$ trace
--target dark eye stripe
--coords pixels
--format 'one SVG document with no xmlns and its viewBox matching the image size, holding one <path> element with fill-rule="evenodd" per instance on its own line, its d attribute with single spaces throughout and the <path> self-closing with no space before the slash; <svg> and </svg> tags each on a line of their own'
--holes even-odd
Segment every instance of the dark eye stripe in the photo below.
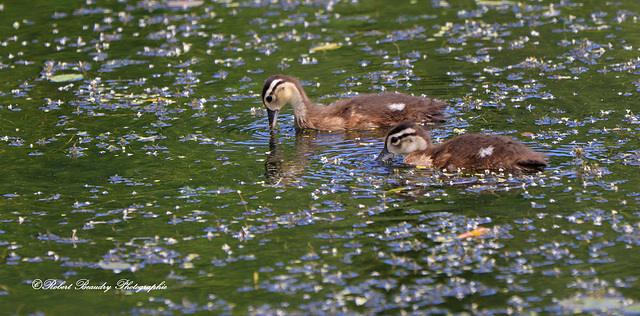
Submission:
<svg viewBox="0 0 640 316">
<path fill-rule="evenodd" d="M 286 82 L 282 80 L 278 82 L 272 87 L 271 92 L 270 94 L 272 95 L 277 89 L 281 84 L 285 83 Z"/>
<path fill-rule="evenodd" d="M 277 79 L 273 81 L 268 85 L 265 85 L 265 89 L 263 91 L 263 99 L 264 101 L 265 97 L 273 95 L 273 94 L 280 85 L 286 82 L 286 81 L 281 79 Z M 278 81 L 274 83 L 274 81 Z"/>
<path fill-rule="evenodd" d="M 412 136 L 416 136 L 418 134 L 414 131 L 403 131 L 389 135 L 389 137 L 393 143 L 395 143 L 405 138 Z"/>
<path fill-rule="evenodd" d="M 419 128 L 413 123 L 408 121 L 399 124 L 390 131 L 389 132 L 387 138 L 392 142 L 390 143 L 396 144 L 403 140 L 403 139 L 407 137 L 418 136 L 418 132 Z"/>
</svg>

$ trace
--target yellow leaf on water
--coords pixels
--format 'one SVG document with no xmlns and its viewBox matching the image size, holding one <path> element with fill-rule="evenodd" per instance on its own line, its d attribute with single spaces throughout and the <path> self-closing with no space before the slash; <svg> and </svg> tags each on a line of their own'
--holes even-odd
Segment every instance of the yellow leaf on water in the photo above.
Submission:
<svg viewBox="0 0 640 316">
<path fill-rule="evenodd" d="M 141 100 L 144 102 L 149 102 L 164 101 L 168 103 L 174 103 L 174 101 L 170 99 L 162 97 L 159 97 L 155 98 L 151 98 Z"/>
<path fill-rule="evenodd" d="M 442 243 L 454 241 L 453 240 L 450 236 L 437 236 L 432 238 L 432 239 L 434 242 L 438 242 Z"/>
<path fill-rule="evenodd" d="M 83 79 L 83 75 L 81 74 L 64 74 L 60 75 L 52 76 L 50 79 L 51 82 L 64 82 L 75 81 Z"/>
<path fill-rule="evenodd" d="M 489 232 L 489 229 L 483 227 L 479 227 L 479 228 L 473 230 L 465 233 L 459 234 L 461 235 L 456 236 L 457 239 L 461 239 L 473 237 L 479 237 Z"/>
<path fill-rule="evenodd" d="M 477 0 L 476 3 L 478 5 L 491 6 L 495 6 L 516 5 L 516 3 L 511 1 L 500 0 L 496 1 L 492 0 Z"/>
<path fill-rule="evenodd" d="M 409 189 L 409 187 L 397 187 L 399 188 L 394 188 L 387 191 L 387 193 L 394 193 L 403 191 Z"/>
<path fill-rule="evenodd" d="M 321 51 L 334 50 L 340 48 L 342 45 L 338 43 L 326 43 L 323 45 L 318 46 L 310 48 L 310 53 L 313 53 L 317 51 Z"/>
</svg>

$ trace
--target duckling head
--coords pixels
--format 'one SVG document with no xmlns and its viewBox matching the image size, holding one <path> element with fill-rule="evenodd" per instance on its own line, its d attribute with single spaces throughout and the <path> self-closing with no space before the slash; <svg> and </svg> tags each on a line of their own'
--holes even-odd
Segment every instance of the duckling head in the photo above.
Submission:
<svg viewBox="0 0 640 316">
<path fill-rule="evenodd" d="M 400 156 L 405 156 L 413 152 L 426 150 L 431 144 L 430 138 L 427 132 L 420 126 L 412 122 L 404 122 L 391 129 L 385 138 L 385 144 L 383 149 L 376 159 L 379 162 L 383 161 L 397 155 Z"/>
<path fill-rule="evenodd" d="M 301 87 L 299 83 L 295 78 L 283 75 L 272 75 L 265 82 L 262 91 L 262 101 L 267 110 L 270 129 L 274 129 L 277 121 L 277 116 L 281 108 L 288 103 L 297 106 L 301 101 L 302 103 Z"/>
</svg>

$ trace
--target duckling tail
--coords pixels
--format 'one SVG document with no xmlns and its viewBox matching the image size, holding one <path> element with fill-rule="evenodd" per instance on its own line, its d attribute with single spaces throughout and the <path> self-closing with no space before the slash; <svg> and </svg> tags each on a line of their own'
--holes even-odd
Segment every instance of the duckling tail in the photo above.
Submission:
<svg viewBox="0 0 640 316">
<path fill-rule="evenodd" d="M 447 113 L 441 112 L 436 114 L 426 115 L 426 116 L 429 120 L 429 121 L 441 123 L 446 121 L 450 115 Z"/>
<path fill-rule="evenodd" d="M 531 159 L 529 160 L 523 160 L 516 162 L 516 165 L 518 169 L 529 172 L 533 172 L 542 171 L 547 167 L 547 163 L 543 160 Z"/>
</svg>

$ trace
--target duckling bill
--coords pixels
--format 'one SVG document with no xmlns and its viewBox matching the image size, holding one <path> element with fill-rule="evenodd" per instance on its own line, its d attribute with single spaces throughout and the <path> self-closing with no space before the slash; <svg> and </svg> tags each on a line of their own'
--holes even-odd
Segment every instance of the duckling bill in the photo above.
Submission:
<svg viewBox="0 0 640 316">
<path fill-rule="evenodd" d="M 421 126 L 411 122 L 404 122 L 391 129 L 385 138 L 384 148 L 375 161 L 383 161 L 395 155 L 404 156 L 403 162 L 407 164 L 432 168 L 453 170 L 462 169 L 513 169 L 525 171 L 543 171 L 547 166 L 546 155 L 534 151 L 515 139 L 506 136 L 479 134 L 468 134 L 457 137 L 437 145 L 433 145 L 430 136 Z"/>
<path fill-rule="evenodd" d="M 392 126 L 406 120 L 418 122 L 443 120 L 446 116 L 442 111 L 448 106 L 445 102 L 433 99 L 397 93 L 367 94 L 337 101 L 327 106 L 316 105 L 308 98 L 302 86 L 298 80 L 292 77 L 284 75 L 272 75 L 265 82 L 262 91 L 262 101 L 267 110 L 270 128 L 275 129 L 278 114 L 284 105 L 291 104 L 294 111 L 295 127 L 299 129 L 311 129 L 337 131 L 371 129 Z"/>
</svg>

